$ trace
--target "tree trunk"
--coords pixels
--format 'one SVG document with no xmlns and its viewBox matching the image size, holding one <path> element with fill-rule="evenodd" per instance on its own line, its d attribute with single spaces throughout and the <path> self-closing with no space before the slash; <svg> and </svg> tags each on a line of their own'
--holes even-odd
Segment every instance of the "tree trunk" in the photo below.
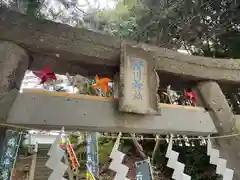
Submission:
<svg viewBox="0 0 240 180">
<path fill-rule="evenodd" d="M 4 41 L 0 41 L 0 122 L 5 122 L 7 118 L 7 116 L 12 104 L 14 101 L 20 88 L 22 79 L 24 78 L 25 71 L 26 71 L 29 65 L 29 58 L 27 52 L 19 46 L 10 42 Z M 0 126 L 0 152 L 1 154 L 3 148 L 1 145 L 3 143 L 5 134 L 6 128 Z"/>
<path fill-rule="evenodd" d="M 217 129 L 220 135 L 224 135 L 234 133 L 236 133 L 235 118 L 234 114 L 233 114 L 221 89 L 217 82 L 209 81 L 205 81 L 207 82 L 202 82 L 198 84 L 197 88 L 205 106 L 210 113 Z M 232 137 L 223 139 L 218 139 L 214 140 L 216 148 L 220 150 L 220 157 L 222 157 L 227 160 L 227 167 L 234 170 L 234 175 L 233 180 L 240 180 L 240 151 L 239 153 L 240 145 L 240 138 L 238 137 Z"/>
</svg>

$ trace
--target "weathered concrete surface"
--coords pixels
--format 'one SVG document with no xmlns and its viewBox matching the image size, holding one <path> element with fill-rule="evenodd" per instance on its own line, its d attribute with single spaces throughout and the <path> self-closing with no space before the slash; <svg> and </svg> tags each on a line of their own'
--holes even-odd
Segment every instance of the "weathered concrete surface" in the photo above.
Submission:
<svg viewBox="0 0 240 180">
<path fill-rule="evenodd" d="M 0 41 L 0 121 L 6 121 L 7 116 L 10 109 L 18 93 L 21 83 L 21 82 L 28 67 L 29 63 L 29 59 L 27 54 L 24 49 L 17 45 L 13 43 L 5 41 Z M 4 140 L 6 127 L 0 127 L 0 157 L 1 159 L 2 151 L 2 143 Z"/>
<path fill-rule="evenodd" d="M 198 84 L 197 89 L 200 93 L 199 92 L 200 97 L 202 97 L 205 109 L 206 108 L 207 108 L 212 116 L 216 127 L 217 127 L 219 133 L 223 134 L 224 133 L 231 133 L 234 131 L 235 123 L 236 122 L 235 117 L 231 110 L 223 93 L 220 87 L 217 83 L 212 81 L 207 81 L 209 82 L 202 82 Z"/>
<path fill-rule="evenodd" d="M 197 88 L 201 94 L 202 100 L 205 105 L 210 111 L 214 122 L 219 134 L 222 135 L 230 134 L 236 132 L 236 120 L 234 115 L 231 110 L 223 93 L 221 89 L 217 83 L 212 81 L 213 82 L 209 81 L 210 82 L 201 82 L 197 87 Z M 215 140 L 215 145 L 220 151 L 220 156 L 226 159 L 227 161 L 227 167 L 233 169 L 234 171 L 234 180 L 240 180 L 240 151 L 239 153 L 240 145 L 240 138 L 238 137 L 229 137 L 231 138 L 219 139 Z"/>
<path fill-rule="evenodd" d="M 24 49 L 17 45 L 10 42 L 2 41 L 0 41 L 0 119 L 2 120 L 6 119 L 8 112 L 11 107 L 11 106 L 17 95 L 20 88 L 21 82 L 27 69 L 29 65 L 29 59 L 27 54 Z"/>
<path fill-rule="evenodd" d="M 102 34 L 79 28 L 75 28 L 65 25 L 45 20 L 39 20 L 0 7 L 0 39 L 10 40 L 24 46 L 25 47 L 36 55 L 39 53 L 46 56 L 33 60 L 36 61 L 40 61 L 40 63 L 33 62 L 33 66 L 30 68 L 42 68 L 43 62 L 48 63 L 52 63 L 53 70 L 58 73 L 62 73 L 69 72 L 95 75 L 96 71 L 101 75 L 108 75 L 113 76 L 118 69 L 120 58 L 121 40 L 115 37 Z M 143 50 L 156 60 L 156 70 L 163 71 L 183 76 L 189 76 L 196 79 L 208 79 L 220 81 L 228 81 L 234 83 L 240 83 L 240 60 L 236 60 L 230 59 L 226 60 L 222 59 L 216 59 L 185 55 L 177 52 L 162 48 L 155 47 L 144 44 L 141 44 L 137 46 Z M 80 67 L 79 72 L 77 69 Z M 72 65 L 66 65 L 70 64 L 70 61 Z M 86 70 L 88 67 L 88 73 Z"/>
<path fill-rule="evenodd" d="M 118 102 L 114 99 L 95 96 L 79 95 L 60 93 L 48 92 L 32 90 L 32 91 L 19 94 L 10 111 L 7 123 L 45 129 L 58 129 L 64 126 L 66 129 L 73 130 L 79 129 L 77 130 L 104 132 L 125 132 L 148 133 L 159 133 L 167 134 L 171 133 L 203 135 L 216 133 L 216 130 L 209 113 L 202 108 L 185 108 L 182 106 L 160 104 L 161 110 L 161 116 L 153 115 L 142 115 L 127 113 L 122 113 L 117 110 Z"/>
<path fill-rule="evenodd" d="M 158 112 L 158 97 L 157 92 L 159 88 L 159 78 L 154 68 L 155 63 L 153 58 L 148 56 L 149 54 L 142 50 L 141 51 L 137 48 L 127 45 L 129 44 L 122 43 L 120 69 L 120 80 L 119 87 L 120 85 L 119 94 L 119 110 L 123 112 L 129 112 L 143 114 L 154 114 Z"/>
<path fill-rule="evenodd" d="M 65 61 L 65 59 L 62 59 L 55 56 L 46 55 L 42 54 L 35 53 L 31 53 L 32 58 L 33 56 L 33 61 L 30 68 L 32 70 L 37 70 L 42 69 L 44 64 L 48 64 L 55 73 L 64 74 L 67 72 L 73 75 L 80 74 L 84 76 L 90 76 L 95 77 L 96 73 L 97 74 L 101 77 L 103 77 L 108 76 L 113 77 L 114 72 L 118 72 L 120 68 L 116 67 L 114 67 L 103 65 L 105 64 L 100 65 L 83 63 L 80 61 Z M 92 60 L 87 57 L 86 58 L 84 58 L 89 60 L 89 62 L 94 61 L 96 60 Z M 78 63 L 81 62 L 80 64 Z"/>
<path fill-rule="evenodd" d="M 84 29 L 76 28 L 66 25 L 45 20 L 38 20 L 16 12 L 8 10 L 9 9 L 0 8 L 0 39 L 6 39 L 17 43 L 25 47 L 30 51 L 34 53 L 39 53 L 45 55 L 56 58 L 58 62 L 59 61 L 65 61 L 74 63 L 78 62 L 94 65 L 107 65 L 112 67 L 117 65 L 119 60 L 120 52 L 120 40 L 114 37 L 101 34 Z M 64 67 L 63 65 L 58 68 L 61 70 L 63 66 L 66 73 L 68 66 Z M 53 66 L 53 69 L 57 72 L 59 69 Z M 41 58 L 37 60 L 44 60 Z M 56 63 L 55 66 L 59 66 Z M 40 68 L 43 66 L 42 63 Z"/>
</svg>

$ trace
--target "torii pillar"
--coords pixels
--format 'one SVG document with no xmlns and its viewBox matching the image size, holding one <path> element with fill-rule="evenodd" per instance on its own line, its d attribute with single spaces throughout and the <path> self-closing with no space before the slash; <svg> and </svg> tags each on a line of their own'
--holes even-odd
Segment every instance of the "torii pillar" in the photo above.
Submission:
<svg viewBox="0 0 240 180">
<path fill-rule="evenodd" d="M 197 89 L 202 100 L 206 108 L 207 108 L 211 115 L 215 125 L 218 131 L 219 135 L 223 135 L 235 133 L 237 132 L 235 115 L 233 113 L 220 87 L 217 82 L 213 81 L 206 81 L 198 83 Z M 227 160 L 227 167 L 234 170 L 234 175 L 233 180 L 240 180 L 240 137 L 231 137 L 229 138 L 219 139 L 215 140 L 215 144 L 220 151 L 220 156 Z"/>
<path fill-rule="evenodd" d="M 8 114 L 12 104 L 14 101 L 20 88 L 22 80 L 24 77 L 25 72 L 28 68 L 29 64 L 29 58 L 27 52 L 21 47 L 20 46 L 10 42 L 4 41 L 0 41 L 0 119 L 2 122 L 6 121 Z M 2 148 L 2 144 L 4 140 L 6 127 L 0 126 L 0 158 L 1 156 Z"/>
</svg>

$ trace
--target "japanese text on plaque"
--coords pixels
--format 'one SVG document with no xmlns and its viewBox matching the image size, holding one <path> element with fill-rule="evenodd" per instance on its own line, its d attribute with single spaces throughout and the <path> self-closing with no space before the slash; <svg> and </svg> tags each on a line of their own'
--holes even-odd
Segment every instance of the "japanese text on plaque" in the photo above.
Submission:
<svg viewBox="0 0 240 180">
<path fill-rule="evenodd" d="M 142 100 L 143 96 L 142 94 L 143 84 L 143 63 L 139 60 L 135 60 L 135 61 L 133 65 L 133 76 L 132 89 L 134 93 L 133 98 L 133 100 Z"/>
</svg>

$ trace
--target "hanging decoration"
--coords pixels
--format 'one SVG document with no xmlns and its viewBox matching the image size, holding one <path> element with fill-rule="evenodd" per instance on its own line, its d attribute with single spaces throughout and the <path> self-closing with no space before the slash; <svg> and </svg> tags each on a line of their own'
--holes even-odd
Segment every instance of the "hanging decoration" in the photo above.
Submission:
<svg viewBox="0 0 240 180">
<path fill-rule="evenodd" d="M 87 164 L 86 165 L 87 169 L 86 176 L 86 180 L 96 180 L 91 170 Z"/>
<path fill-rule="evenodd" d="M 151 170 L 151 163 L 149 157 L 148 159 L 141 161 L 135 163 L 136 169 L 136 180 L 153 180 L 152 175 L 153 177 Z"/>
<path fill-rule="evenodd" d="M 71 162 L 71 166 L 73 170 L 77 169 L 79 166 L 79 162 L 78 161 L 75 153 L 69 140 L 68 139 L 67 148 L 67 153 L 69 156 L 69 158 Z"/>
<path fill-rule="evenodd" d="M 190 102 L 190 105 L 196 106 L 196 94 L 193 92 L 187 92 L 185 88 L 184 91 L 184 98 Z"/>
<path fill-rule="evenodd" d="M 174 169 L 174 171 L 172 177 L 173 179 L 178 180 L 191 180 L 191 176 L 188 175 L 184 173 L 185 164 L 182 163 L 178 161 L 178 159 L 179 153 L 175 151 L 172 150 L 173 143 L 172 138 L 172 136 L 171 135 L 169 142 L 166 154 L 167 159 L 168 157 L 167 167 Z"/>
<path fill-rule="evenodd" d="M 113 147 L 112 151 L 110 155 L 110 157 L 112 160 L 109 166 L 109 170 L 110 169 L 116 172 L 116 174 L 114 178 L 114 180 L 128 180 L 130 179 L 126 177 L 127 174 L 129 169 L 128 167 L 122 164 L 122 162 L 125 156 L 125 154 L 119 151 L 118 150 L 120 143 L 120 139 L 122 135 L 122 133 L 119 133 L 119 134 Z"/>
<path fill-rule="evenodd" d="M 177 94 L 177 92 L 171 89 L 171 85 L 168 85 L 167 88 L 167 93 L 166 94 L 169 100 L 170 104 L 178 104 L 178 103 L 180 96 L 181 95 Z"/>
<path fill-rule="evenodd" d="M 92 85 L 92 88 L 97 89 L 98 88 L 103 89 L 104 93 L 107 93 L 109 90 L 109 85 L 108 84 L 111 80 L 108 78 L 103 78 L 99 79 L 98 75 L 96 73 L 95 80 L 96 80 L 95 84 Z"/>
<path fill-rule="evenodd" d="M 191 146 L 190 140 L 199 140 L 201 145 L 206 144 L 206 138 L 207 140 L 207 155 L 210 156 L 210 163 L 217 166 L 216 171 L 217 174 L 222 175 L 223 180 L 233 180 L 234 170 L 226 168 L 227 161 L 221 158 L 220 157 L 219 150 L 212 148 L 211 138 L 218 139 L 235 137 L 240 135 L 240 134 L 230 134 L 232 135 L 227 135 L 211 137 L 192 137 L 188 138 L 187 136 L 173 138 L 172 134 L 170 138 L 161 138 L 157 136 L 157 139 L 162 140 L 166 140 L 169 144 L 167 150 L 166 156 L 169 160 L 168 161 L 167 166 L 173 168 L 174 170 L 172 178 L 178 180 L 191 180 L 191 176 L 184 174 L 184 169 L 185 165 L 177 161 L 178 159 L 179 153 L 172 150 L 173 140 L 176 142 L 185 140 L 186 146 Z M 13 168 L 10 163 L 14 164 L 14 159 L 16 158 L 17 150 L 10 151 L 10 149 L 18 147 L 17 143 L 20 143 L 21 138 L 17 137 L 22 134 L 16 131 L 8 130 L 6 134 L 6 138 L 3 144 L 3 150 L 1 159 L 0 170 L 0 180 L 9 180 L 11 176 L 11 171 L 8 170 Z M 64 154 L 60 149 L 61 143 L 61 132 L 52 145 L 48 153 L 50 157 L 46 165 L 54 171 L 47 180 L 65 180 L 65 178 L 60 177 L 67 170 L 67 165 L 60 162 Z M 117 150 L 120 143 L 120 138 L 131 139 L 131 137 L 122 137 L 121 133 L 117 136 L 104 136 L 110 138 L 115 138 L 117 139 L 111 152 L 110 157 L 112 161 L 109 167 L 110 170 L 116 171 L 116 175 L 114 180 L 118 180 L 122 179 L 129 180 L 126 176 L 129 168 L 122 164 L 122 161 L 125 155 L 125 154 Z M 96 180 L 87 164 L 88 173 L 87 171 L 88 180 Z M 141 179 L 141 175 L 145 180 L 144 173 L 137 173 L 144 171 L 136 169 L 136 178 Z M 6 125 L 7 127 L 24 128 L 20 126 L 10 125 Z M 146 137 L 142 139 L 151 140 L 156 138 L 148 138 Z M 141 169 L 141 165 L 138 165 L 138 168 Z M 149 164 L 150 171 L 151 175 L 151 169 Z M 3 122 L 0 124 L 4 126 Z"/>
<path fill-rule="evenodd" d="M 48 65 L 46 65 L 42 70 L 38 71 L 33 71 L 33 74 L 39 78 L 40 80 L 40 84 L 43 84 L 49 80 L 55 80 L 57 79 L 55 73 L 51 72 L 50 70 L 50 66 Z"/>
<path fill-rule="evenodd" d="M 10 180 L 11 178 L 12 172 L 13 166 L 14 168 L 15 161 L 18 151 L 19 146 L 21 141 L 22 133 L 10 130 L 8 130 L 7 129 L 6 134 L 3 144 L 4 147 L 3 148 L 1 160 L 0 169 L 0 180 Z"/>
<path fill-rule="evenodd" d="M 98 145 L 97 138 L 98 140 L 97 133 L 95 132 L 89 132 L 91 133 L 86 133 L 86 154 L 87 168 L 88 166 L 87 171 L 90 170 L 95 177 L 98 177 L 99 175 L 99 170 L 98 163 L 99 165 L 98 158 Z"/>
<path fill-rule="evenodd" d="M 78 169 L 79 165 L 80 166 L 77 158 L 73 148 L 72 147 L 70 140 L 68 138 L 67 147 L 67 154 L 69 155 L 70 163 L 71 161 L 71 166 L 72 170 L 74 170 Z M 61 136 L 60 145 L 60 149 L 61 147 L 64 151 L 66 149 L 65 146 L 65 142 L 63 138 Z"/>
<path fill-rule="evenodd" d="M 212 144 L 210 138 L 208 138 L 207 153 L 208 156 L 210 156 L 210 164 L 216 165 L 217 166 L 216 171 L 217 174 L 222 175 L 223 179 L 224 180 L 232 180 L 233 178 L 234 171 L 232 169 L 228 169 L 227 166 L 227 161 L 224 159 L 220 158 L 220 155 L 219 150 L 212 148 Z"/>
<path fill-rule="evenodd" d="M 53 170 L 53 171 L 48 179 L 49 180 L 66 180 L 63 176 L 68 167 L 67 165 L 61 162 L 62 159 L 65 153 L 65 152 L 60 146 L 61 139 L 61 135 L 63 131 L 63 129 L 60 134 L 57 136 L 56 140 L 55 140 L 50 148 L 49 153 L 48 151 L 48 156 L 50 156 L 50 157 L 46 163 L 45 165 L 49 168 Z"/>
<path fill-rule="evenodd" d="M 68 142 L 67 147 L 67 152 L 69 156 L 71 162 L 71 166 L 73 170 L 77 169 L 79 167 L 79 163 L 77 159 L 76 155 L 73 149 L 71 144 L 69 143 L 71 142 Z"/>
</svg>

